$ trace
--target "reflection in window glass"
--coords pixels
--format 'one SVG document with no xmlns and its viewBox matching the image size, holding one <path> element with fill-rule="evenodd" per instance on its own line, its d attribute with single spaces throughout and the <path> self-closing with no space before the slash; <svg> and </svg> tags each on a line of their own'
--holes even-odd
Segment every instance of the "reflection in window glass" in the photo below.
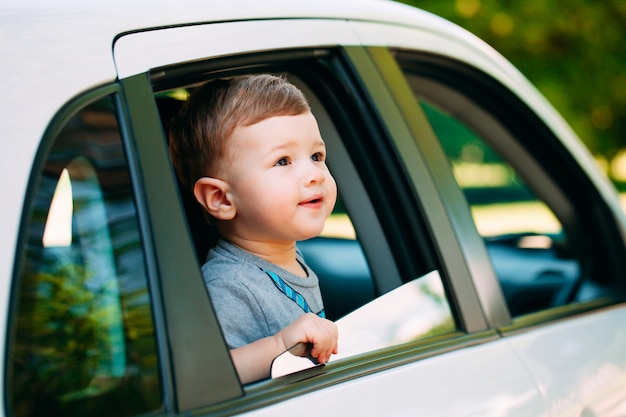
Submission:
<svg viewBox="0 0 626 417">
<path fill-rule="evenodd" d="M 131 184 L 112 99 L 106 98 L 85 108 L 69 121 L 56 139 L 46 161 L 37 187 L 27 231 L 27 237 L 13 317 L 9 357 L 8 391 L 13 415 L 26 416 L 132 415 L 160 408 L 161 396 L 154 331 L 142 248 Z"/>
<path fill-rule="evenodd" d="M 42 242 L 44 247 L 59 246 L 70 246 L 72 238 L 71 234 L 72 230 L 71 225 L 73 208 L 72 205 L 73 200 L 72 197 L 71 185 L 67 168 L 63 169 L 58 182 L 50 205 Z"/>
</svg>

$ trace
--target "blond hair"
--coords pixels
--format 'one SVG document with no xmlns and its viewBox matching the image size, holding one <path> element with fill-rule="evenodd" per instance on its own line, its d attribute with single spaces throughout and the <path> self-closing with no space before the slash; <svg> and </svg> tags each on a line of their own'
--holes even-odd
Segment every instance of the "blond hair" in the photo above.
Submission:
<svg viewBox="0 0 626 417">
<path fill-rule="evenodd" d="M 192 191 L 197 180 L 205 176 L 216 176 L 226 164 L 227 146 L 228 140 L 237 128 L 251 125 L 274 116 L 299 115 L 310 111 L 309 104 L 301 91 L 284 78 L 267 74 L 260 74 L 212 80 L 193 90 L 188 100 L 171 123 L 169 131 L 169 150 L 175 170 L 182 184 Z"/>
</svg>

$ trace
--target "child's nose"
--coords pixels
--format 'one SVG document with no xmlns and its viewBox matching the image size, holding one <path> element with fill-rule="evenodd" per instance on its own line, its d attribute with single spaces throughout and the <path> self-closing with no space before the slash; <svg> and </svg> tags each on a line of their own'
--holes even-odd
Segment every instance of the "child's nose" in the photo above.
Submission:
<svg viewBox="0 0 626 417">
<path fill-rule="evenodd" d="M 312 161 L 308 164 L 308 168 L 306 174 L 306 183 L 307 185 L 323 183 L 326 177 L 324 169 L 317 163 Z"/>
</svg>

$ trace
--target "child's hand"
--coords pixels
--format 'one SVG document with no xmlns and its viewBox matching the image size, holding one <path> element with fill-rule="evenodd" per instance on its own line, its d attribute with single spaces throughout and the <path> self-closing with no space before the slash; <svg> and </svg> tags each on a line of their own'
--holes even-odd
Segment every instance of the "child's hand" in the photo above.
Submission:
<svg viewBox="0 0 626 417">
<path fill-rule="evenodd" d="M 316 359 L 318 363 L 322 364 L 327 363 L 332 354 L 336 354 L 338 350 L 337 346 L 338 334 L 337 326 L 332 322 L 326 319 L 321 318 L 312 313 L 307 313 L 299 318 L 276 334 L 275 337 L 284 344 L 285 350 L 300 342 L 312 344 L 311 356 Z"/>
</svg>

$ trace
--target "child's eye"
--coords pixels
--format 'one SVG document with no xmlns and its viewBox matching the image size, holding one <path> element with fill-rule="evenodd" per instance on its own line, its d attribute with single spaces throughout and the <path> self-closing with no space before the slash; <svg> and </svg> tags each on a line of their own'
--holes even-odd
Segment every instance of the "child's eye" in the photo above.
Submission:
<svg viewBox="0 0 626 417">
<path fill-rule="evenodd" d="M 314 153 L 311 158 L 314 161 L 319 162 L 323 162 L 324 160 L 324 154 L 320 152 L 316 152 L 318 153 Z"/>
<path fill-rule="evenodd" d="M 287 166 L 289 163 L 288 158 L 285 157 L 280 159 L 275 163 L 275 166 Z"/>
</svg>

